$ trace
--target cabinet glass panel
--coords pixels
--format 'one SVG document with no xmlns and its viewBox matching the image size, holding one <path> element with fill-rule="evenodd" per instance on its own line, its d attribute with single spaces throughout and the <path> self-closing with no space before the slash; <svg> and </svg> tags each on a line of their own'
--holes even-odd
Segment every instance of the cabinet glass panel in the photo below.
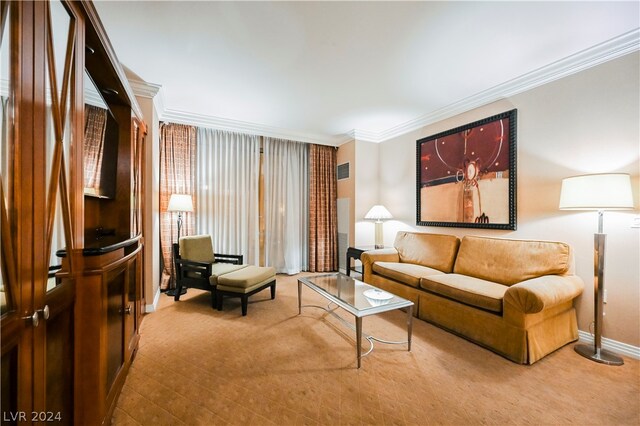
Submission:
<svg viewBox="0 0 640 426">
<path fill-rule="evenodd" d="M 11 310 L 11 298 L 8 269 L 13 267 L 12 262 L 13 256 L 9 256 L 12 237 L 10 233 L 10 226 L 11 220 L 8 213 L 12 211 L 12 162 L 11 162 L 13 146 L 13 97 L 10 67 L 12 58 L 10 52 L 10 30 L 11 22 L 9 2 L 2 0 L 0 8 L 0 105 L 0 190 L 1 194 L 0 201 L 2 205 L 0 210 L 3 227 L 0 231 L 2 242 L 0 246 L 0 316 Z"/>
<path fill-rule="evenodd" d="M 50 291 L 61 283 L 55 276 L 61 265 L 61 259 L 56 255 L 57 251 L 68 246 L 65 229 L 70 223 L 67 194 L 68 190 L 70 150 L 72 129 L 71 114 L 71 101 L 73 97 L 74 81 L 72 77 L 73 65 L 73 52 L 75 41 L 75 22 L 63 4 L 57 0 L 53 0 L 49 3 L 50 20 L 51 24 L 48 35 L 51 39 L 51 48 L 47 48 L 46 75 L 45 83 L 46 93 L 46 150 L 47 202 L 47 229 L 49 241 L 49 271 L 46 290 Z"/>
<path fill-rule="evenodd" d="M 133 124 L 134 135 L 132 142 L 134 168 L 132 169 L 133 177 L 132 206 L 131 225 L 131 236 L 137 235 L 142 232 L 141 225 L 141 219 L 140 215 L 141 211 L 141 196 L 140 191 L 141 179 L 140 179 L 142 147 L 141 138 L 141 130 L 137 122 L 134 119 Z"/>
</svg>

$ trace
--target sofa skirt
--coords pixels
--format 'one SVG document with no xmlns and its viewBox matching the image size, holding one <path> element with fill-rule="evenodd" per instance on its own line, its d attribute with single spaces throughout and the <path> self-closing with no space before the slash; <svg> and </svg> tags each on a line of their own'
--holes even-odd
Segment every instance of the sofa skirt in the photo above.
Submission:
<svg viewBox="0 0 640 426">
<path fill-rule="evenodd" d="M 572 307 L 545 318 L 527 329 L 508 323 L 501 315 L 480 310 L 434 294 L 425 292 L 419 292 L 418 317 L 465 338 L 517 363 L 524 364 L 532 364 L 543 357 L 568 343 L 577 340 L 577 323 L 575 311 Z"/>
</svg>

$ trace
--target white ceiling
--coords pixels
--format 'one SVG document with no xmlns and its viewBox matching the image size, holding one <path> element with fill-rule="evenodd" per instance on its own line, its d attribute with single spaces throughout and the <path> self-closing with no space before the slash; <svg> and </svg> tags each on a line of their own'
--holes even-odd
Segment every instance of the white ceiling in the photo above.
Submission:
<svg viewBox="0 0 640 426">
<path fill-rule="evenodd" d="M 264 2 L 94 1 L 120 61 L 144 81 L 161 85 L 164 106 L 168 116 L 198 116 L 246 127 L 280 129 L 326 140 L 344 140 L 344 134 L 379 135 L 460 102 L 589 48 L 633 31 L 631 37 L 637 51 L 640 22 L 639 2 Z"/>
</svg>

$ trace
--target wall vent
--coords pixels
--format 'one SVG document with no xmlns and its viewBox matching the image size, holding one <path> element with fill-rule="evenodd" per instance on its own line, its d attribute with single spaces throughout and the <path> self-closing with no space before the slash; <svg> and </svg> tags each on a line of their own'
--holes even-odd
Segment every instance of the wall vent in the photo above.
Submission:
<svg viewBox="0 0 640 426">
<path fill-rule="evenodd" d="M 339 271 L 346 273 L 346 253 L 349 245 L 350 213 L 350 198 L 337 198 L 337 220 L 338 242 L 338 249 Z"/>
<path fill-rule="evenodd" d="M 348 233 L 344 233 L 338 232 L 338 261 L 339 271 L 346 273 L 346 252 L 347 252 L 349 236 Z"/>
<path fill-rule="evenodd" d="M 348 179 L 350 175 L 350 164 L 351 163 L 348 162 L 341 164 L 340 163 L 337 167 L 337 180 L 339 180 Z"/>
</svg>

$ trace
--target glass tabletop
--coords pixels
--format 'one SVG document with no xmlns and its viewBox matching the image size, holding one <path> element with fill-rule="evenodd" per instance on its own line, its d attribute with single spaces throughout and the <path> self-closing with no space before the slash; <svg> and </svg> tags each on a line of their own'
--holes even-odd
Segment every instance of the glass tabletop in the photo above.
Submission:
<svg viewBox="0 0 640 426">
<path fill-rule="evenodd" d="M 401 308 L 413 305 L 413 302 L 392 294 L 368 284 L 341 273 L 326 274 L 313 276 L 301 277 L 297 280 L 340 306 L 356 316 L 364 316 Z"/>
</svg>

